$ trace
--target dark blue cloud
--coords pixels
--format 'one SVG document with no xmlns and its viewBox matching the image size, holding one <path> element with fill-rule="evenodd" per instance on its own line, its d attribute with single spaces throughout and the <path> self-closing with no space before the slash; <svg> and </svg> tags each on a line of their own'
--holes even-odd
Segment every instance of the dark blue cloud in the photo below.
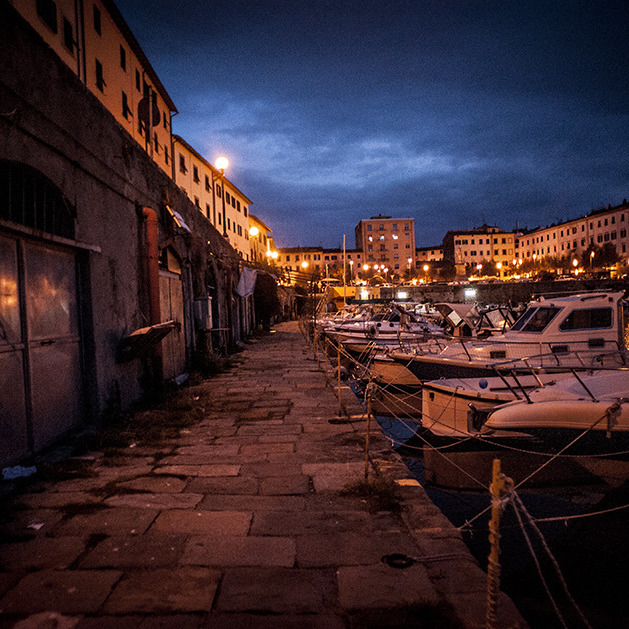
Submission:
<svg viewBox="0 0 629 629">
<path fill-rule="evenodd" d="M 475 0 L 396 0 L 386 3 L 369 0 L 283 0 L 216 0 L 212 3 L 120 0 L 118 5 L 181 112 L 174 120 L 174 129 L 209 159 L 223 153 L 231 157 L 230 177 L 254 202 L 253 211 L 272 227 L 279 245 L 316 244 L 338 246 L 344 232 L 352 242 L 354 226 L 362 218 L 379 213 L 416 218 L 418 246 L 440 243 L 446 229 L 492 223 L 509 230 L 517 224 L 530 227 L 572 217 L 628 196 L 629 58 L 625 51 L 629 4 L 622 1 Z"/>
</svg>

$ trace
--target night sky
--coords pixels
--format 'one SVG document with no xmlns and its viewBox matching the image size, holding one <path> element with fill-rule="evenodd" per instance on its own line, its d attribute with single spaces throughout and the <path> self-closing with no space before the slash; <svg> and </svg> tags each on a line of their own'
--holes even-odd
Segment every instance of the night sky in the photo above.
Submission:
<svg viewBox="0 0 629 629">
<path fill-rule="evenodd" d="M 229 178 L 254 202 L 251 210 L 272 228 L 278 247 L 307 246 L 340 247 L 345 233 L 348 248 L 354 246 L 354 225 L 375 214 L 415 218 L 417 246 L 438 245 L 448 229 L 471 228 L 486 223 L 509 229 L 549 225 L 629 198 L 629 55 L 627 45 L 629 2 L 625 0 L 335 0 L 120 0 L 116 3 L 180 112 L 173 120 L 173 129 L 211 162 L 220 154 L 230 158 Z"/>
</svg>

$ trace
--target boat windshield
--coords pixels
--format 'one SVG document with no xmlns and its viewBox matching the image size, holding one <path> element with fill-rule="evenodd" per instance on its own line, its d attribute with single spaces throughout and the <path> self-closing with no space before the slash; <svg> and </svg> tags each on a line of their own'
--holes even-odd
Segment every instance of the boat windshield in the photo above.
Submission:
<svg viewBox="0 0 629 629">
<path fill-rule="evenodd" d="M 511 328 L 513 330 L 525 332 L 541 333 L 554 318 L 561 309 L 556 307 L 533 307 L 526 311 Z"/>
</svg>

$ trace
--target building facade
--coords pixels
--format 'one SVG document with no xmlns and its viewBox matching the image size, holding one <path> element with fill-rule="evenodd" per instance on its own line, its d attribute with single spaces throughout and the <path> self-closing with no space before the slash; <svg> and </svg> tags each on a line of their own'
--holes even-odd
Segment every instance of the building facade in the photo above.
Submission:
<svg viewBox="0 0 629 629">
<path fill-rule="evenodd" d="M 613 249 L 618 257 L 626 261 L 629 257 L 629 204 L 624 200 L 621 204 L 591 211 L 588 215 L 573 220 L 543 228 L 534 230 L 520 236 L 517 242 L 517 257 L 527 261 L 540 260 L 550 258 L 571 258 L 580 261 L 589 254 L 605 247 Z"/>
<path fill-rule="evenodd" d="M 476 266 L 488 263 L 505 265 L 511 264 L 516 256 L 516 234 L 512 232 L 505 232 L 494 226 L 484 225 L 478 228 L 470 230 L 453 230 L 446 233 L 442 246 L 444 260 L 457 265 Z"/>
<path fill-rule="evenodd" d="M 249 208 L 252 202 L 220 171 L 213 166 L 179 135 L 173 135 L 173 147 L 175 159 L 174 180 L 203 215 L 214 227 L 220 231 L 239 254 L 243 260 L 249 261 L 251 257 L 249 238 Z"/>
<path fill-rule="evenodd" d="M 391 275 L 404 275 L 409 268 L 415 268 L 415 235 L 414 218 L 395 218 L 379 215 L 361 221 L 355 228 L 356 248 L 364 253 L 364 263 L 384 265 L 388 268 Z"/>
<path fill-rule="evenodd" d="M 171 135 L 172 131 L 172 115 L 177 113 L 177 109 L 114 3 L 109 0 L 94 0 L 86 3 L 74 0 L 8 0 L 30 24 L 57 55 L 98 99 L 117 122 L 147 153 L 162 170 L 170 175 L 173 168 Z"/>
<path fill-rule="evenodd" d="M 165 381 L 181 382 L 198 359 L 234 348 L 254 328 L 253 297 L 241 297 L 237 291 L 242 262 L 222 234 L 204 217 L 165 171 L 123 128 L 75 73 L 10 3 L 0 3 L 0 37 L 4 51 L 0 58 L 0 101 L 9 115 L 0 116 L 0 392 L 0 465 L 9 465 L 47 447 L 69 432 L 125 411 L 160 388 Z"/>
</svg>

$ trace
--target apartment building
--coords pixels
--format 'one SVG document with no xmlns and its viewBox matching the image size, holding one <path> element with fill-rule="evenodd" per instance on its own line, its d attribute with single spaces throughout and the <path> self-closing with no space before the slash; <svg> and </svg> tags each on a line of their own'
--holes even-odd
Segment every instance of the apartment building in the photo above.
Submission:
<svg viewBox="0 0 629 629">
<path fill-rule="evenodd" d="M 393 218 L 389 216 L 378 215 L 361 221 L 355 228 L 356 248 L 363 251 L 366 264 L 385 264 L 391 274 L 403 274 L 409 265 L 414 268 L 415 264 L 415 235 L 414 218 Z"/>
<path fill-rule="evenodd" d="M 167 174 L 172 174 L 172 156 L 171 128 L 172 115 L 178 111 L 114 3 L 109 0 L 96 0 L 79 2 L 75 0 L 8 0 L 30 24 L 64 63 L 72 70 L 127 132 Z"/>
<path fill-rule="evenodd" d="M 541 260 L 549 257 L 560 258 L 571 256 L 577 259 L 587 252 L 601 249 L 607 245 L 614 248 L 618 257 L 629 259 L 629 204 L 624 199 L 622 204 L 594 210 L 588 214 L 579 218 L 529 232 L 520 236 L 517 243 L 517 257 L 526 260 Z"/>
<path fill-rule="evenodd" d="M 180 136 L 173 134 L 173 143 L 175 163 L 173 178 L 177 185 L 183 190 L 198 209 L 227 239 L 245 261 L 249 261 L 251 254 L 249 239 L 249 207 L 252 202 L 231 182 Z"/>
<path fill-rule="evenodd" d="M 490 262 L 495 263 L 510 264 L 516 256 L 516 239 L 517 235 L 513 232 L 505 232 L 494 226 L 485 225 L 471 230 L 453 230 L 446 233 L 443 242 L 443 259 L 458 265 L 476 265 Z"/>
</svg>

